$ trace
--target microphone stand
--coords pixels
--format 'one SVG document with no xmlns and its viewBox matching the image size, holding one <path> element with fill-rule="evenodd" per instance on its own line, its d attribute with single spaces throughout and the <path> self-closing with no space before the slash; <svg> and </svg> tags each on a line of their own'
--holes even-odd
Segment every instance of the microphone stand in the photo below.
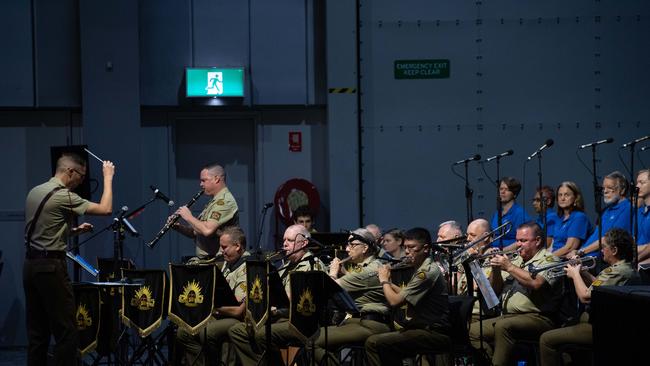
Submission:
<svg viewBox="0 0 650 366">
<path fill-rule="evenodd" d="M 259 232 L 256 245 L 257 251 L 256 255 L 260 256 L 262 255 L 261 240 L 262 239 L 264 223 L 265 217 L 269 208 L 273 206 L 268 206 L 268 208 L 265 204 L 262 209 L 262 213 L 260 221 L 258 226 L 259 228 Z"/>
<path fill-rule="evenodd" d="M 602 190 L 598 183 L 596 171 L 596 145 L 591 145 L 592 155 L 592 167 L 593 183 L 592 181 L 594 192 L 595 209 L 598 216 L 597 218 L 598 230 L 598 236 L 599 252 L 602 248 L 602 216 L 603 212 L 602 205 Z"/>
<path fill-rule="evenodd" d="M 638 220 L 636 220 L 636 216 L 638 208 L 638 190 L 635 183 L 634 166 L 634 155 L 635 151 L 636 141 L 632 141 L 629 145 L 630 151 L 630 175 L 629 186 L 628 190 L 630 199 L 630 227 L 635 243 L 637 242 L 638 236 Z M 633 267 L 637 269 L 638 259 L 638 245 L 635 245 L 633 252 Z"/>
<path fill-rule="evenodd" d="M 467 219 L 467 225 L 469 225 L 473 219 L 473 190 L 470 188 L 468 178 L 468 161 L 464 161 L 464 170 L 465 192 L 466 203 Z"/>
<path fill-rule="evenodd" d="M 500 198 L 500 161 L 501 157 L 497 155 L 496 160 L 496 188 L 497 212 L 498 218 L 497 227 L 500 227 L 503 223 L 502 202 Z M 503 248 L 503 240 L 502 236 L 499 240 L 499 248 L 502 252 Z"/>
<path fill-rule="evenodd" d="M 544 193 L 542 189 L 541 190 L 543 181 L 542 176 L 542 153 L 541 151 L 537 154 L 538 160 L 538 184 L 540 195 L 541 210 L 543 231 L 544 243 L 544 247 L 548 247 L 547 240 L 547 236 L 548 232 L 547 227 L 547 210 Z"/>
</svg>

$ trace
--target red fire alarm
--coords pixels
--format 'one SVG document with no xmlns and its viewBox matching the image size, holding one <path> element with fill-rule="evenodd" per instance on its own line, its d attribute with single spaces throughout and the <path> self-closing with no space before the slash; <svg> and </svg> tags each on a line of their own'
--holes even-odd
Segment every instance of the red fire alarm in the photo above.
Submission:
<svg viewBox="0 0 650 366">
<path fill-rule="evenodd" d="M 301 152 L 302 150 L 302 133 L 298 131 L 292 131 L 294 132 L 289 132 L 289 151 L 294 152 Z"/>
</svg>

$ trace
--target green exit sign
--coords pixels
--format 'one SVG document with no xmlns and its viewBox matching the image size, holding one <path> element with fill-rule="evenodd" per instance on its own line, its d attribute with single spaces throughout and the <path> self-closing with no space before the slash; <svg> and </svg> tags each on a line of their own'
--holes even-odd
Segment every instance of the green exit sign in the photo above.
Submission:
<svg viewBox="0 0 650 366">
<path fill-rule="evenodd" d="M 450 61 L 446 59 L 435 59 L 433 60 L 396 60 L 394 63 L 394 75 L 395 79 L 429 79 L 450 78 Z"/>
<path fill-rule="evenodd" d="M 186 97 L 244 97 L 244 67 L 240 68 L 186 68 Z"/>
</svg>

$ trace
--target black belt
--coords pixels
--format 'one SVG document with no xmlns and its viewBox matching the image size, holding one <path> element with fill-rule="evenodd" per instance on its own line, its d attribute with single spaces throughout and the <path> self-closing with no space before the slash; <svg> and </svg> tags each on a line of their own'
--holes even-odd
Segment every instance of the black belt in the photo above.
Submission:
<svg viewBox="0 0 650 366">
<path fill-rule="evenodd" d="M 57 259 L 65 259 L 66 257 L 66 252 L 62 251 L 42 251 L 31 248 L 27 250 L 26 254 L 26 258 L 29 259 L 38 259 L 42 258 Z"/>
<path fill-rule="evenodd" d="M 390 315 L 374 312 L 367 312 L 369 313 L 364 313 L 360 314 L 359 318 L 362 320 L 370 320 L 380 322 L 386 324 L 390 324 L 392 323 L 392 319 Z"/>
</svg>

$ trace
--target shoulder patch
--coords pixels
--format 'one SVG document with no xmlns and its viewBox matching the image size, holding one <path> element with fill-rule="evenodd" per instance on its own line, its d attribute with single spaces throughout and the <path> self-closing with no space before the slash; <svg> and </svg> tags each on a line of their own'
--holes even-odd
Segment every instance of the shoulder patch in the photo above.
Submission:
<svg viewBox="0 0 650 366">
<path fill-rule="evenodd" d="M 610 267 L 607 268 L 603 271 L 606 273 L 610 273 L 612 272 L 612 268 Z"/>
<path fill-rule="evenodd" d="M 244 282 L 240 284 L 241 291 L 242 289 L 245 293 L 246 291 L 246 283 Z"/>
<path fill-rule="evenodd" d="M 417 278 L 422 279 L 420 280 L 424 280 L 426 277 L 426 273 L 423 271 L 419 271 L 417 274 Z"/>
<path fill-rule="evenodd" d="M 221 216 L 221 213 L 219 212 L 213 212 L 210 217 L 212 219 L 219 220 Z"/>
<path fill-rule="evenodd" d="M 603 281 L 601 280 L 595 280 L 592 284 L 592 286 L 596 286 L 596 287 L 601 285 Z"/>
<path fill-rule="evenodd" d="M 223 199 L 220 199 L 216 201 L 216 204 L 219 205 L 224 205 L 225 203 Z"/>
<path fill-rule="evenodd" d="M 555 257 L 551 255 L 549 255 L 545 257 L 545 261 L 548 262 L 555 262 Z"/>
</svg>

